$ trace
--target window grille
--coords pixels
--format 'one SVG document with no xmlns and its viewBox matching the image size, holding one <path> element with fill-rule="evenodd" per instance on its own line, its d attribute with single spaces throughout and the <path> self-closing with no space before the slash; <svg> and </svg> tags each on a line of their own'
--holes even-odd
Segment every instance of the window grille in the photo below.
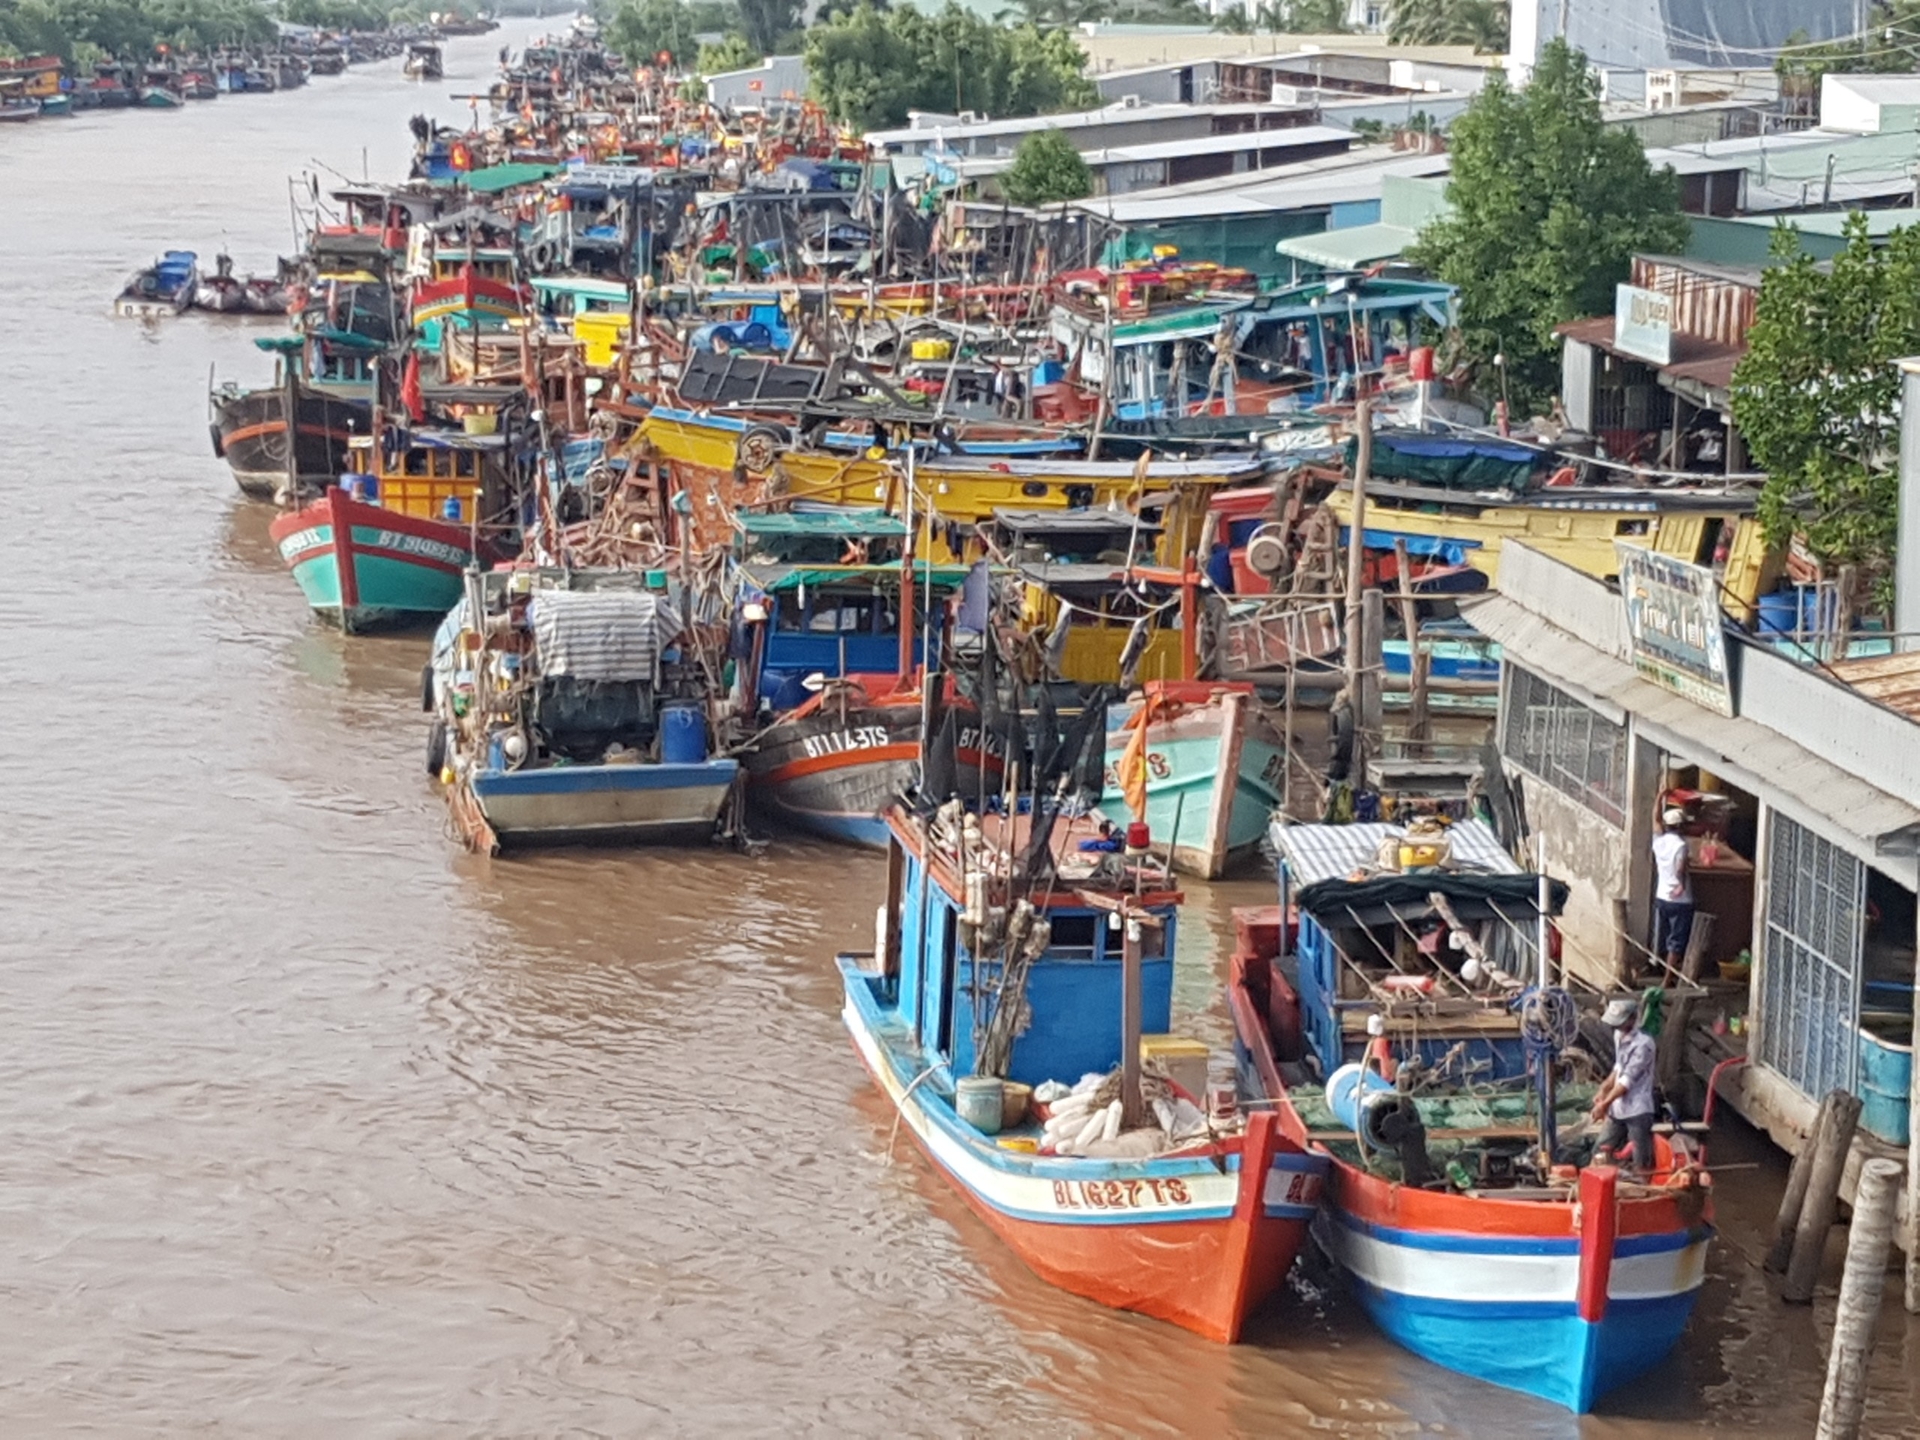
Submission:
<svg viewBox="0 0 1920 1440">
<path fill-rule="evenodd" d="M 1614 825 L 1623 827 L 1627 784 L 1627 736 L 1625 727 L 1614 723 L 1565 692 L 1509 661 L 1507 700 L 1501 731 L 1502 755 Z"/>
<path fill-rule="evenodd" d="M 1859 1048 L 1860 959 L 1866 876 L 1865 866 L 1830 842 L 1777 812 L 1770 812 L 1768 834 L 1768 875 L 1763 957 L 1759 1058 L 1816 1100 L 1833 1088 L 1856 1089 Z"/>
</svg>

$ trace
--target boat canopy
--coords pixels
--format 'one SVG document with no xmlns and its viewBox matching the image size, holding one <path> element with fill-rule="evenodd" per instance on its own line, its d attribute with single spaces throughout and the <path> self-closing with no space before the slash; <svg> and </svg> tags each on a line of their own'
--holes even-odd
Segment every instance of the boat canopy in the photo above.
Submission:
<svg viewBox="0 0 1920 1440">
<path fill-rule="evenodd" d="M 651 592 L 581 591 L 548 590 L 535 593 L 528 612 L 542 675 L 594 682 L 654 681 L 663 654 L 684 628 L 680 611 L 666 595 Z"/>
</svg>

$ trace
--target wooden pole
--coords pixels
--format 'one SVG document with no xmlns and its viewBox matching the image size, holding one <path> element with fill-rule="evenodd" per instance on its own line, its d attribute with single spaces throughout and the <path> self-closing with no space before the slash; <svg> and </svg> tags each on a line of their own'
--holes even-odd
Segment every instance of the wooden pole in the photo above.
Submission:
<svg viewBox="0 0 1920 1440">
<path fill-rule="evenodd" d="M 1362 598 L 1362 655 L 1357 677 L 1361 702 L 1356 718 L 1356 742 L 1365 756 L 1377 755 L 1383 751 L 1382 689 L 1384 628 L 1384 594 L 1378 588 L 1368 588 Z"/>
<path fill-rule="evenodd" d="M 1855 1440 L 1862 1432 L 1869 1364 L 1885 1283 L 1887 1251 L 1892 1237 L 1902 1167 L 1892 1159 L 1878 1158 L 1867 1161 L 1862 1169 L 1854 1207 L 1816 1440 Z"/>
<path fill-rule="evenodd" d="M 1359 775 L 1362 765 L 1363 697 L 1361 692 L 1363 637 L 1362 607 L 1366 494 L 1371 458 L 1371 399 L 1363 390 L 1357 399 L 1355 419 L 1357 443 L 1356 462 L 1351 482 L 1352 500 L 1349 531 L 1345 593 L 1345 680 L 1348 703 L 1354 718 L 1355 748 L 1349 776 Z"/>
<path fill-rule="evenodd" d="M 1410 741 L 1425 741 L 1429 731 L 1428 694 L 1429 663 L 1427 652 L 1420 642 L 1417 603 L 1409 581 L 1409 560 L 1406 541 L 1396 536 L 1394 543 L 1398 581 L 1397 601 L 1402 625 L 1409 645 L 1410 693 L 1406 733 Z"/>
<path fill-rule="evenodd" d="M 1860 1098 L 1835 1089 L 1831 1124 L 1822 1130 L 1809 1173 L 1806 1197 L 1796 1228 L 1793 1246 L 1782 1288 L 1782 1298 L 1795 1304 L 1810 1303 L 1820 1271 L 1826 1241 L 1837 1214 L 1840 1184 L 1862 1106 Z"/>
<path fill-rule="evenodd" d="M 1807 1193 L 1813 1158 L 1820 1147 L 1820 1137 L 1830 1121 L 1836 1094 L 1836 1090 L 1823 1099 L 1801 1149 L 1794 1157 L 1776 1218 L 1774 1237 L 1764 1260 L 1764 1270 L 1783 1275 L 1791 1257 L 1794 1236 Z"/>
<path fill-rule="evenodd" d="M 1143 989 L 1141 946 L 1142 919 L 1137 915 L 1123 909 L 1120 913 L 1123 934 L 1122 955 L 1122 1130 L 1143 1125 L 1145 1108 L 1141 1085 L 1141 1044 Z"/>
</svg>

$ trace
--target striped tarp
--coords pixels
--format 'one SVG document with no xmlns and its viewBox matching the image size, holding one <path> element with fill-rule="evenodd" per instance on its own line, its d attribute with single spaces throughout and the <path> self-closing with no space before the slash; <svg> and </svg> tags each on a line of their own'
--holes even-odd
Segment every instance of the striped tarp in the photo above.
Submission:
<svg viewBox="0 0 1920 1440">
<path fill-rule="evenodd" d="M 589 681 L 654 681 L 662 654 L 683 629 L 680 613 L 665 596 L 651 593 L 552 590 L 537 592 L 528 610 L 541 673 L 548 677 L 567 676 Z"/>
<path fill-rule="evenodd" d="M 1289 825 L 1276 822 L 1271 828 L 1271 840 L 1296 891 L 1323 880 L 1344 879 L 1362 868 L 1371 869 L 1382 840 L 1404 835 L 1405 827 L 1384 823 L 1358 823 L 1343 825 Z M 1471 872 L 1512 875 L 1525 873 L 1502 848 L 1492 829 L 1480 820 L 1462 820 L 1448 827 L 1447 834 L 1451 849 L 1451 868 Z"/>
</svg>

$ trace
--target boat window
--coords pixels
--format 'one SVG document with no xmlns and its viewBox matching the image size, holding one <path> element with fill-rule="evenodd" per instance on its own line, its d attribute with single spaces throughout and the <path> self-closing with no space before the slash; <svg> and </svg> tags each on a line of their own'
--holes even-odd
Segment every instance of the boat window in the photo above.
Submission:
<svg viewBox="0 0 1920 1440">
<path fill-rule="evenodd" d="M 404 456 L 404 473 L 410 476 L 424 476 L 431 474 L 429 453 L 420 449 L 409 449 Z"/>
<path fill-rule="evenodd" d="M 1094 958 L 1097 952 L 1100 922 L 1102 917 L 1089 914 L 1057 914 L 1050 916 L 1051 936 L 1048 948 L 1048 955 L 1063 958 Z"/>
</svg>

